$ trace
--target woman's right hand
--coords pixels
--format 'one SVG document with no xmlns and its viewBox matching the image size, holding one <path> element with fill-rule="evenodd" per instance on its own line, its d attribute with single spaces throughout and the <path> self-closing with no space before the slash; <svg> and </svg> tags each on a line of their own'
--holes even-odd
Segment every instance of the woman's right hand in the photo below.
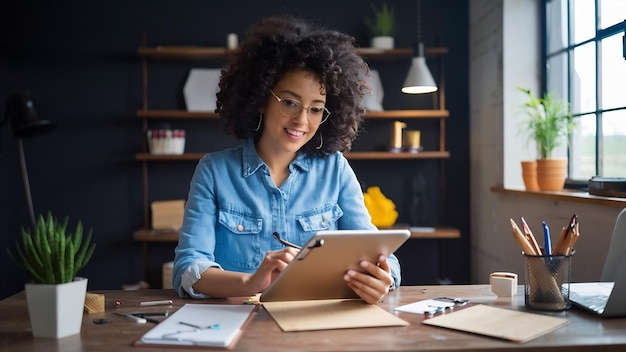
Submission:
<svg viewBox="0 0 626 352">
<path fill-rule="evenodd" d="M 248 277 L 247 284 L 252 292 L 262 292 L 271 284 L 281 271 L 285 269 L 290 262 L 295 258 L 299 251 L 295 248 L 287 247 L 280 250 L 267 252 L 263 261 L 255 273 Z"/>
</svg>

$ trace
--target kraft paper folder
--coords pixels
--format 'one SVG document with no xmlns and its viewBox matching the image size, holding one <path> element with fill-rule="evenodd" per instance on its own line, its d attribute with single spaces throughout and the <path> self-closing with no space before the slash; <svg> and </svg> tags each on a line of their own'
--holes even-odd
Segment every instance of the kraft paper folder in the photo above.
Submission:
<svg viewBox="0 0 626 352">
<path fill-rule="evenodd" d="M 526 342 L 567 325 L 571 322 L 564 318 L 512 310 L 484 305 L 476 305 L 467 308 L 433 318 L 424 320 L 422 323 L 424 324 L 446 328 L 488 336 L 520 343 Z"/>
<path fill-rule="evenodd" d="M 258 305 L 198 304 L 186 304 L 181 308 L 143 335 L 134 345 L 143 347 L 147 346 L 160 347 L 168 346 L 185 347 L 195 347 L 225 349 L 233 349 L 242 334 L 244 329 L 254 316 L 258 309 Z"/>
<path fill-rule="evenodd" d="M 410 324 L 376 305 L 370 305 L 359 299 L 329 299 L 327 300 L 313 300 L 266 302 L 262 303 L 264 307 L 284 332 L 318 330 L 353 328 L 399 326 L 406 326 Z"/>
</svg>

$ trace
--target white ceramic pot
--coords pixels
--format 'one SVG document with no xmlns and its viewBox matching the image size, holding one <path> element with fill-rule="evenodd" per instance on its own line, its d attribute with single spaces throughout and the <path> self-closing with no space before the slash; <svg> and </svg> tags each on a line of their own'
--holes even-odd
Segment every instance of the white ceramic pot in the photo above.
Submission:
<svg viewBox="0 0 626 352">
<path fill-rule="evenodd" d="M 379 49 L 389 50 L 394 48 L 394 38 L 391 36 L 376 36 L 371 39 L 371 44 L 372 48 Z"/>
<path fill-rule="evenodd" d="M 85 298 L 88 279 L 76 277 L 73 282 L 55 285 L 53 284 L 40 284 L 30 283 L 25 285 L 27 303 L 33 336 L 38 337 L 45 337 L 60 338 L 80 333 L 81 330 Z"/>
</svg>

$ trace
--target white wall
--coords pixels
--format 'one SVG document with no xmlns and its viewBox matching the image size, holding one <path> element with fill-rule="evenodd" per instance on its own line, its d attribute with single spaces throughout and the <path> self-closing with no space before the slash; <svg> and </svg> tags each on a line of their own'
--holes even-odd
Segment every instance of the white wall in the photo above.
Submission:
<svg viewBox="0 0 626 352">
<path fill-rule="evenodd" d="M 541 221 L 546 220 L 555 232 L 567 223 L 572 214 L 577 214 L 581 225 L 581 236 L 576 246 L 577 251 L 573 261 L 572 280 L 577 281 L 586 281 L 599 279 L 616 217 L 621 209 L 617 208 L 569 202 L 559 202 L 527 197 L 494 193 L 489 189 L 497 184 L 509 187 L 522 187 L 520 161 L 537 157 L 525 147 L 527 139 L 517 132 L 520 118 L 519 111 L 524 98 L 516 87 L 521 86 L 535 90 L 539 87 L 540 71 L 539 60 L 540 12 L 541 0 L 473 0 L 469 2 L 470 14 L 470 80 L 470 134 L 471 220 L 470 228 L 471 244 L 471 283 L 487 283 L 489 274 L 494 271 L 513 271 L 523 277 L 523 263 L 519 247 L 512 237 L 509 217 L 518 221 L 523 215 L 535 232 L 541 233 Z"/>
</svg>

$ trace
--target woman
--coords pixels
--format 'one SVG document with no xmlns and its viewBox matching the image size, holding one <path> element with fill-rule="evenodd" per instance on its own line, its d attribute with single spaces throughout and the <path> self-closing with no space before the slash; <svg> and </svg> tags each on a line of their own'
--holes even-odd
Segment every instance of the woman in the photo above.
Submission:
<svg viewBox="0 0 626 352">
<path fill-rule="evenodd" d="M 275 232 L 288 242 L 303 245 L 316 231 L 342 229 L 375 229 L 363 201 L 363 194 L 357 178 L 342 153 L 349 150 L 358 132 L 364 113 L 360 105 L 366 87 L 362 79 L 369 68 L 355 51 L 354 38 L 336 31 L 314 28 L 300 20 L 287 17 L 266 18 L 253 27 L 233 62 L 223 70 L 217 95 L 217 112 L 226 120 L 225 131 L 246 142 L 241 146 L 205 155 L 200 161 L 192 178 L 173 269 L 173 284 L 180 295 L 198 298 L 247 296 L 262 292 L 296 255 L 298 250 L 284 245 L 272 237 Z M 348 269 L 344 276 L 347 285 L 368 303 L 374 304 L 400 284 L 400 268 L 396 256 L 380 257 L 377 263 L 362 262 L 363 273 Z"/>
</svg>

